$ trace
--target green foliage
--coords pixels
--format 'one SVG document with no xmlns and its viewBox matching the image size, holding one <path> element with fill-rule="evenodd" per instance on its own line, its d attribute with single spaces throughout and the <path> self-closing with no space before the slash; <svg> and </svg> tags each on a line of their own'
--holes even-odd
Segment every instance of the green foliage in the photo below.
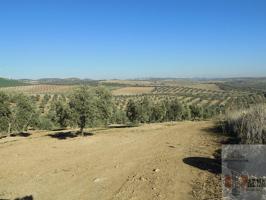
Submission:
<svg viewBox="0 0 266 200">
<path fill-rule="evenodd" d="M 101 121 L 106 125 L 108 124 L 110 119 L 112 115 L 113 109 L 113 100 L 112 95 L 110 91 L 104 87 L 100 86 L 102 87 L 98 87 L 95 89 L 96 99 L 97 115 L 97 119 Z"/>
<path fill-rule="evenodd" d="M 50 95 L 46 94 L 45 94 L 43 98 L 44 105 L 45 104 L 47 104 L 51 97 Z"/>
<path fill-rule="evenodd" d="M 139 102 L 137 110 L 138 112 L 138 121 L 142 123 L 150 122 L 150 119 L 152 114 L 153 106 L 151 101 L 146 97 L 145 97 Z"/>
<path fill-rule="evenodd" d="M 139 118 L 139 108 L 137 104 L 134 100 L 130 99 L 127 105 L 126 112 L 126 114 L 128 118 L 131 121 L 129 122 L 136 123 L 137 123 Z"/>
<path fill-rule="evenodd" d="M 191 120 L 191 111 L 189 107 L 190 106 L 184 106 L 183 113 L 183 119 L 186 120 Z"/>
<path fill-rule="evenodd" d="M 191 118 L 194 120 L 198 119 L 197 120 L 204 118 L 203 117 L 203 108 L 199 106 L 195 105 L 191 105 L 190 107 L 191 113 Z"/>
<path fill-rule="evenodd" d="M 69 104 L 72 114 L 74 120 L 75 118 L 75 120 L 77 124 L 80 129 L 81 134 L 83 134 L 83 131 L 86 126 L 92 126 L 95 119 L 96 119 L 97 113 L 97 107 L 96 102 L 97 102 L 96 98 L 95 91 L 86 86 L 82 86 L 78 88 L 77 88 L 70 97 Z"/>
<path fill-rule="evenodd" d="M 164 103 L 160 102 L 155 104 L 154 105 L 151 110 L 151 114 L 150 121 L 153 122 L 162 122 L 164 120 L 166 113 L 166 108 Z"/>
<path fill-rule="evenodd" d="M 64 103 L 61 101 L 56 101 L 53 107 L 54 111 L 53 120 L 56 124 L 59 124 L 60 128 L 65 128 L 70 124 L 71 116 L 71 112 L 68 104 Z"/>
<path fill-rule="evenodd" d="M 38 115 L 34 106 L 34 104 L 31 98 L 22 94 L 18 94 L 11 96 L 9 96 L 1 92 L 0 95 L 0 128 L 1 132 L 9 133 L 14 132 L 18 132 L 27 131 L 29 126 L 33 126 L 37 123 L 38 117 Z"/>
<path fill-rule="evenodd" d="M 44 116 L 40 116 L 39 119 L 38 123 L 37 123 L 36 127 L 41 130 L 53 130 L 55 128 L 54 124 L 50 118 Z"/>
<path fill-rule="evenodd" d="M 126 124 L 128 121 L 128 119 L 125 111 L 123 110 L 117 109 L 119 108 L 114 107 L 113 109 L 113 113 L 111 117 L 111 123 L 118 124 Z"/>
<path fill-rule="evenodd" d="M 11 87 L 18 86 L 29 85 L 20 81 L 3 78 L 0 78 L 0 87 Z"/>
<path fill-rule="evenodd" d="M 0 132 L 10 133 L 15 132 L 25 131 L 29 128 L 49 129 L 73 127 L 74 128 L 79 127 L 82 134 L 84 128 L 107 125 L 111 123 L 120 124 L 127 124 L 129 121 L 132 124 L 170 121 L 195 120 L 209 119 L 222 113 L 228 108 L 227 103 L 231 105 L 230 109 L 238 106 L 238 103 L 242 108 L 254 103 L 266 100 L 260 95 L 248 94 L 244 96 L 229 97 L 220 92 L 218 96 L 211 91 L 207 91 L 208 93 L 201 94 L 202 89 L 197 89 L 194 95 L 190 95 L 192 89 L 171 87 L 167 88 L 160 87 L 156 89 L 160 92 L 172 92 L 181 91 L 182 95 L 180 96 L 166 94 L 162 95 L 156 95 L 152 94 L 148 95 L 122 96 L 117 96 L 113 97 L 109 90 L 103 87 L 93 87 L 81 86 L 74 91 L 69 97 L 62 94 L 48 95 L 50 94 L 30 96 L 0 93 Z M 210 105 L 201 100 L 205 98 L 214 103 Z"/>
<path fill-rule="evenodd" d="M 9 96 L 2 92 L 0 92 L 0 133 L 3 132 L 8 132 L 9 130 L 9 121 L 11 116 L 10 101 Z"/>
<path fill-rule="evenodd" d="M 112 96 L 109 90 L 103 87 L 90 88 L 86 86 L 78 87 L 70 97 L 69 101 L 69 105 L 71 113 L 72 118 L 77 124 L 80 129 L 80 131 L 83 135 L 83 129 L 86 127 L 91 127 L 96 124 L 100 124 L 103 123 L 107 125 L 112 116 L 113 106 Z"/>
<path fill-rule="evenodd" d="M 201 116 L 205 119 L 209 119 L 220 114 L 222 110 L 222 108 L 218 106 L 208 106 L 209 107 L 205 107 L 203 110 L 203 116 Z"/>
<path fill-rule="evenodd" d="M 167 103 L 168 107 L 166 115 L 167 115 L 167 119 L 171 121 L 179 121 L 183 119 L 184 110 L 184 106 L 176 99 Z"/>
<path fill-rule="evenodd" d="M 145 96 L 143 99 L 139 101 L 135 101 L 132 99 L 129 100 L 127 106 L 126 111 L 128 119 L 133 123 L 141 122 L 142 123 L 152 122 L 173 121 L 178 121 L 186 119 L 190 119 L 191 115 L 190 109 L 188 107 L 184 107 L 182 103 L 180 103 L 177 99 L 171 100 L 168 99 L 154 103 L 149 99 Z"/>
<path fill-rule="evenodd" d="M 35 106 L 34 105 L 30 98 L 27 96 L 22 94 L 18 94 L 13 97 L 16 105 L 12 110 L 12 115 L 11 119 L 12 123 L 12 128 L 10 128 L 14 131 L 20 132 L 23 131 L 27 131 L 29 126 L 35 123 L 38 118 Z"/>
</svg>

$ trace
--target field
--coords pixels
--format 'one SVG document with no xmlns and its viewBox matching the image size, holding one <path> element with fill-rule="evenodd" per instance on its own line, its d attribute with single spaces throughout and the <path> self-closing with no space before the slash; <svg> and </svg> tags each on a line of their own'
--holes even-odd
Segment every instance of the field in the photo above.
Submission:
<svg viewBox="0 0 266 200">
<path fill-rule="evenodd" d="M 220 198 L 220 166 L 215 153 L 220 147 L 222 135 L 215 134 L 215 121 L 230 111 L 237 109 L 243 110 L 257 104 L 266 103 L 265 93 L 258 89 L 230 87 L 224 82 L 172 80 L 129 81 L 101 82 L 96 85 L 102 85 L 108 88 L 114 96 L 104 105 L 113 106 L 110 121 L 104 125 L 99 117 L 99 122 L 86 127 L 95 127 L 91 129 L 86 129 L 87 136 L 77 135 L 77 126 L 70 123 L 59 131 L 46 131 L 62 128 L 55 119 L 56 101 L 62 103 L 63 107 L 58 107 L 58 113 L 70 120 L 74 120 L 70 116 L 69 93 L 79 85 L 75 84 L 65 85 L 65 80 L 52 80 L 59 84 L 33 84 L 24 86 L 4 87 L 0 89 L 8 93 L 21 92 L 26 94 L 25 99 L 36 107 L 36 118 L 41 122 L 29 127 L 28 131 L 16 132 L 10 135 L 3 131 L 0 141 L 0 199 L 10 199 L 28 197 L 32 199 L 71 199 L 136 200 L 177 200 L 196 199 L 200 200 Z M 135 122 L 127 116 L 127 105 L 130 100 L 134 100 L 135 104 L 143 107 L 135 107 L 137 111 L 146 108 L 139 103 L 147 100 L 152 106 L 153 111 L 161 105 L 169 105 L 177 99 L 183 109 L 174 112 L 185 116 L 186 111 L 191 113 L 184 118 L 166 118 L 166 113 L 173 108 L 168 106 L 164 114 L 164 118 L 160 118 L 156 121 L 149 120 Z M 11 107 L 15 117 L 24 114 L 28 107 L 21 100 L 20 108 L 24 112 L 17 112 Z M 192 112 L 196 112 L 196 107 L 201 108 L 202 113 L 201 117 L 192 117 Z M 67 83 L 77 83 L 77 79 L 69 79 Z M 93 90 L 83 90 L 79 95 L 89 92 L 90 95 Z M 10 105 L 14 106 L 15 101 L 11 98 Z M 90 99 L 98 95 L 94 92 Z M 13 125 L 21 121 L 13 120 Z M 101 100 L 109 99 L 105 95 Z M 67 115 L 60 111 L 66 111 Z M 1 124 L 5 127 L 6 123 Z"/>
<path fill-rule="evenodd" d="M 4 91 L 13 92 L 20 92 L 33 95 L 38 94 L 53 94 L 60 93 L 58 94 L 66 93 L 70 92 L 72 89 L 76 87 L 77 86 L 61 85 L 47 85 L 43 84 L 45 85 L 31 85 L 23 86 L 5 87 L 0 89 L 0 90 Z"/>
<path fill-rule="evenodd" d="M 132 86 L 137 86 L 141 85 L 140 86 L 144 85 L 146 86 L 153 85 L 154 83 L 153 81 L 145 80 L 103 80 L 105 81 L 101 81 L 101 83 L 105 84 L 109 85 L 107 84 L 116 85 Z"/>
<path fill-rule="evenodd" d="M 219 197 L 219 184 L 213 164 L 214 160 L 212 155 L 219 146 L 216 141 L 216 137 L 210 134 L 208 130 L 213 127 L 213 122 L 178 122 L 146 125 L 134 128 L 117 128 L 88 130 L 94 135 L 85 137 L 75 137 L 68 132 L 32 132 L 26 137 L 13 137 L 0 140 L 0 199 L 11 199 L 31 196 L 35 199 L 60 199 L 65 200 L 76 199 L 85 200 L 90 199 L 113 200 L 135 199 L 144 200 L 184 200 L 204 198 L 214 199 Z M 202 169 L 201 160 L 209 160 Z"/>
<path fill-rule="evenodd" d="M 116 95 L 129 95 L 140 94 L 144 94 L 152 92 L 152 90 L 155 88 L 153 87 L 124 87 L 117 89 L 113 91 L 113 94 Z"/>
<path fill-rule="evenodd" d="M 129 99 L 141 99 L 146 96 L 154 102 L 161 101 L 165 99 L 171 99 L 176 98 L 180 100 L 183 104 L 190 105 L 196 105 L 206 107 L 214 106 L 219 107 L 238 107 L 242 108 L 248 107 L 253 104 L 265 102 L 265 98 L 263 94 L 254 92 L 243 91 L 233 90 L 228 91 L 222 90 L 213 90 L 214 88 L 212 85 L 212 89 L 205 89 L 197 88 L 196 86 L 192 87 L 176 86 L 157 86 L 149 93 L 144 92 L 138 95 L 131 93 L 130 95 L 125 93 L 124 95 L 118 95 L 115 97 L 117 105 L 121 108 L 125 108 Z"/>
<path fill-rule="evenodd" d="M 104 85 L 112 90 L 112 94 L 114 95 L 114 101 L 118 108 L 124 110 L 127 104 L 130 99 L 139 100 L 144 99 L 142 98 L 147 97 L 154 103 L 169 99 L 178 99 L 183 104 L 189 106 L 193 105 L 200 106 L 206 109 L 217 109 L 223 112 L 227 109 L 246 108 L 254 104 L 266 102 L 265 95 L 261 92 L 249 90 L 226 89 L 224 90 L 219 87 L 220 83 L 215 84 L 207 82 L 206 83 L 188 82 L 190 83 L 185 82 L 181 85 L 169 86 L 171 85 L 162 85 L 166 82 L 161 80 L 160 85 L 149 86 L 141 85 L 143 86 L 112 85 Z M 37 99 L 37 105 L 42 107 L 42 110 L 48 110 L 51 102 L 63 96 L 64 99 L 78 85 L 48 85 L 33 85 L 9 87 L 4 87 L 0 89 L 1 90 L 9 92 L 22 92 L 32 96 L 35 100 L 34 96 L 39 95 Z M 120 83 L 125 83 L 125 81 L 121 81 Z M 144 82 L 136 82 L 139 84 Z M 135 81 L 130 81 L 131 83 Z M 118 81 L 114 82 L 118 83 Z"/>
</svg>

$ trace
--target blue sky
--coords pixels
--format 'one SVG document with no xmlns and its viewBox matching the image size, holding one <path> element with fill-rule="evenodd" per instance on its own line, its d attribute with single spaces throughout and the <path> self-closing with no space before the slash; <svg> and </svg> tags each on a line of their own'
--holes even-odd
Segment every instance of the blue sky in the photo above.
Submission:
<svg viewBox="0 0 266 200">
<path fill-rule="evenodd" d="M 101 79 L 122 78 L 153 77 L 222 77 L 245 76 L 266 76 L 266 0 L 260 0 L 115 0 L 61 0 L 0 0 L 0 76 L 12 78 L 70 77 Z"/>
</svg>

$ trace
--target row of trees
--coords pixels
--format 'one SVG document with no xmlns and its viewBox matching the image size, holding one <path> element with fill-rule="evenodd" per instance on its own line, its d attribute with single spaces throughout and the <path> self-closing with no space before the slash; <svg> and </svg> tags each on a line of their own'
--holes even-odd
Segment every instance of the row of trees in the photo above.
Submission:
<svg viewBox="0 0 266 200">
<path fill-rule="evenodd" d="M 146 97 L 141 100 L 129 100 L 125 110 L 121 110 L 113 103 L 113 99 L 110 91 L 103 87 L 98 87 L 90 88 L 86 86 L 82 86 L 74 90 L 72 94 L 66 98 L 55 98 L 50 104 L 48 111 L 44 112 L 42 104 L 46 103 L 51 99 L 46 96 L 44 96 L 38 108 L 38 102 L 34 98 L 21 94 L 6 94 L 0 91 L 0 132 L 8 133 L 21 132 L 27 131 L 29 127 L 37 129 L 49 129 L 73 127 L 80 127 L 80 133 L 83 134 L 84 128 L 102 125 L 106 125 L 110 123 L 126 124 L 127 123 L 147 123 L 169 121 L 191 120 L 204 119 L 212 117 L 220 112 L 220 108 L 214 107 L 203 108 L 198 106 L 185 106 L 176 99 L 166 99 L 161 101 L 155 102 Z"/>
<path fill-rule="evenodd" d="M 198 120 L 210 118 L 218 114 L 222 111 L 222 108 L 216 106 L 204 108 L 200 106 L 194 105 L 184 105 L 177 99 L 168 99 L 155 103 L 151 101 L 146 97 L 139 101 L 135 101 L 132 99 L 128 102 L 126 110 L 126 115 L 131 122 L 138 123 L 138 122 L 145 123 L 159 122 L 170 121 L 193 120 Z"/>
<path fill-rule="evenodd" d="M 30 99 L 26 96 L 21 94 L 12 95 L 8 95 L 2 92 L 0 92 L 0 132 L 6 132 L 8 133 L 25 131 L 27 130 L 29 126 L 35 126 L 37 123 L 37 114 L 36 109 L 34 105 Z"/>
<path fill-rule="evenodd" d="M 113 109 L 113 105 L 112 96 L 109 90 L 102 87 L 92 88 L 87 87 L 83 86 L 74 91 L 69 97 L 67 102 L 60 99 L 54 102 L 51 106 L 46 118 L 50 119 L 53 124 L 54 125 L 61 128 L 72 127 L 80 127 L 80 132 L 83 136 L 84 128 L 88 127 L 92 127 L 101 124 L 107 125 L 111 118 Z"/>
<path fill-rule="evenodd" d="M 103 87 L 91 88 L 84 86 L 77 89 L 69 96 L 68 101 L 64 101 L 58 100 L 53 103 L 48 113 L 44 114 L 42 110 L 38 109 L 33 99 L 28 96 L 21 94 L 9 95 L 2 92 L 0 94 L 0 132 L 8 133 L 21 132 L 27 131 L 29 127 L 41 129 L 52 129 L 57 127 L 61 128 L 72 127 L 79 127 L 82 135 L 85 127 L 89 127 L 94 125 L 100 121 L 105 124 L 108 124 L 112 114 L 113 105 L 111 93 Z"/>
</svg>

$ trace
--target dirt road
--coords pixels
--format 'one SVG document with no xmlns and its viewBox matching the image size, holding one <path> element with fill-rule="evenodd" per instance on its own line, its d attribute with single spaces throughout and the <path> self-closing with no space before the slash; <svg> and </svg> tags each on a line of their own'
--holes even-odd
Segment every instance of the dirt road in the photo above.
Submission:
<svg viewBox="0 0 266 200">
<path fill-rule="evenodd" d="M 173 200 L 186 200 L 193 199 L 192 192 L 193 182 L 200 177 L 212 175 L 212 173 L 184 162 L 184 160 L 198 156 L 210 158 L 217 145 L 212 139 L 207 129 L 213 126 L 213 122 L 182 122 L 176 123 L 152 124 L 134 128 L 118 128 L 94 131 L 94 136 L 78 137 L 68 137 L 67 132 L 63 135 L 45 132 L 35 133 L 27 137 L 21 137 L 5 138 L 0 140 L 0 199 L 12 199 L 32 195 L 34 200 L 50 200 L 54 199 L 61 200 L 154 200 L 158 199 Z"/>
</svg>

